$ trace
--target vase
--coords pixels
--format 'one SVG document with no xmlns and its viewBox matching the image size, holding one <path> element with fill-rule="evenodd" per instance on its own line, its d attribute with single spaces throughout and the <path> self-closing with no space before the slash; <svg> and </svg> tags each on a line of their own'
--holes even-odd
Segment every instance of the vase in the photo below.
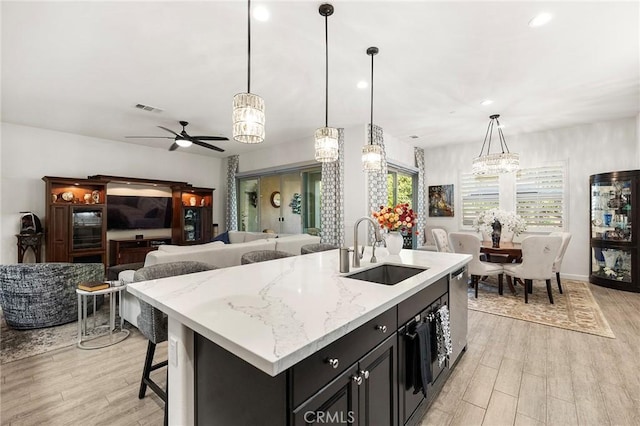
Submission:
<svg viewBox="0 0 640 426">
<path fill-rule="evenodd" d="M 491 234 L 492 246 L 494 248 L 499 248 L 501 235 L 502 227 L 501 223 L 499 221 L 495 220 L 492 225 L 493 230 Z"/>
<path fill-rule="evenodd" d="M 399 232 L 395 231 L 390 231 L 384 236 L 386 247 L 390 255 L 398 255 L 403 247 L 403 237 Z"/>
</svg>

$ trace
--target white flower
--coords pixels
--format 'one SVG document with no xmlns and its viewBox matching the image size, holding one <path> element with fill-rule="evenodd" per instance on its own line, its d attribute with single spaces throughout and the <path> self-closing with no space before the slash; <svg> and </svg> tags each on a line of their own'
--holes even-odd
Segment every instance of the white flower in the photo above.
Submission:
<svg viewBox="0 0 640 426">
<path fill-rule="evenodd" d="M 490 233 L 493 231 L 492 224 L 496 221 L 500 222 L 503 228 L 514 233 L 516 236 L 526 230 L 526 222 L 518 215 L 513 212 L 494 208 L 481 212 L 474 221 L 473 225 L 476 231 Z"/>
</svg>

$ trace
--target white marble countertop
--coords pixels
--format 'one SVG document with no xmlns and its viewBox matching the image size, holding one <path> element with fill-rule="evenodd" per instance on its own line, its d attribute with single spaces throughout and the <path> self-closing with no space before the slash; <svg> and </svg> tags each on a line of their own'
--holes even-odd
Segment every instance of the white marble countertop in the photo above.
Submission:
<svg viewBox="0 0 640 426">
<path fill-rule="evenodd" d="M 156 307 L 186 326 L 268 374 L 274 377 L 318 350 L 348 333 L 376 316 L 426 287 L 440 278 L 464 265 L 472 258 L 468 255 L 406 250 L 395 256 L 384 256 L 385 250 L 377 250 L 378 263 L 372 265 L 367 261 L 371 256 L 369 246 L 361 262 L 361 268 L 351 268 L 350 273 L 386 263 L 429 267 L 424 271 L 393 286 L 377 284 L 343 277 L 339 272 L 339 253 L 335 250 L 180 276 L 129 284 L 126 290 Z"/>
</svg>

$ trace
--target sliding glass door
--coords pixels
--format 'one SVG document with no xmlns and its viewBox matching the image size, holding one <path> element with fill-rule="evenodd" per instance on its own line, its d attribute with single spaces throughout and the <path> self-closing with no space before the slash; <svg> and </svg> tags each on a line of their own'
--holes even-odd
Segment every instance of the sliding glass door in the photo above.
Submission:
<svg viewBox="0 0 640 426">
<path fill-rule="evenodd" d="M 239 190 L 238 199 L 238 221 L 240 230 L 258 232 L 268 231 L 283 234 L 298 234 L 303 233 L 318 234 L 320 230 L 320 207 L 321 173 L 320 168 L 313 168 L 283 173 L 239 178 L 238 186 Z"/>
</svg>

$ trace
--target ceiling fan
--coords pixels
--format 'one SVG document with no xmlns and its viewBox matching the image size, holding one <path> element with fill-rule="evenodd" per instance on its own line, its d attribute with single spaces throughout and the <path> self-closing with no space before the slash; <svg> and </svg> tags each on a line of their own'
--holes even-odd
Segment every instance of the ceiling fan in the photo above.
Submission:
<svg viewBox="0 0 640 426">
<path fill-rule="evenodd" d="M 189 123 L 186 121 L 179 121 L 179 123 L 182 127 L 182 131 L 178 134 L 172 130 L 162 126 L 156 126 L 174 135 L 174 137 L 152 136 L 125 136 L 125 138 L 160 138 L 173 139 L 174 143 L 170 146 L 169 151 L 173 151 L 180 147 L 189 147 L 192 143 L 206 148 L 221 152 L 224 152 L 224 149 L 218 147 L 202 141 L 221 141 L 230 140 L 226 137 L 218 136 L 191 136 L 186 132 L 185 128 Z"/>
</svg>

